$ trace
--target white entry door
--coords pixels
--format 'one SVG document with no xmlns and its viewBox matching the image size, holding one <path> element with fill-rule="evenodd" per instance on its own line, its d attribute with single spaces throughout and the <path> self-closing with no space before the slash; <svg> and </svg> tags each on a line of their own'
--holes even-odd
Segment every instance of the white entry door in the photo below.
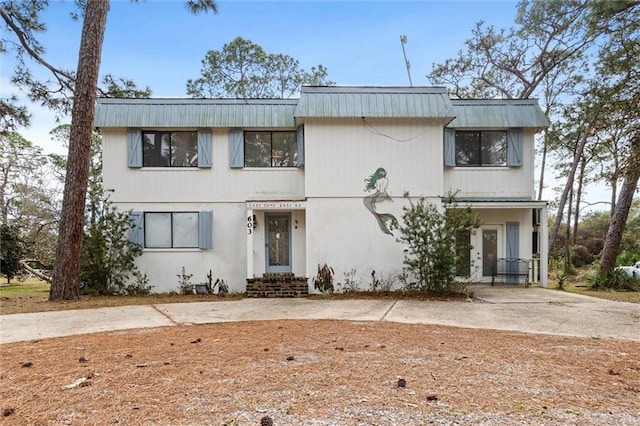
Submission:
<svg viewBox="0 0 640 426">
<path fill-rule="evenodd" d="M 473 281 L 487 282 L 491 281 L 492 272 L 496 264 L 497 258 L 503 257 L 502 230 L 502 225 L 486 225 L 478 229 L 472 241 L 473 248 L 472 253 L 472 258 L 474 261 L 472 277 Z"/>
</svg>

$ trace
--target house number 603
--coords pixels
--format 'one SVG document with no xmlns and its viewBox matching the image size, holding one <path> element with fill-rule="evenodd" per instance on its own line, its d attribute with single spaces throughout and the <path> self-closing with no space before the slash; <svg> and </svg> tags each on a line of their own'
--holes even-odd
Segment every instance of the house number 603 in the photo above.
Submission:
<svg viewBox="0 0 640 426">
<path fill-rule="evenodd" d="M 247 232 L 248 234 L 252 234 L 254 226 L 253 218 L 252 216 L 248 216 L 247 219 Z"/>
</svg>

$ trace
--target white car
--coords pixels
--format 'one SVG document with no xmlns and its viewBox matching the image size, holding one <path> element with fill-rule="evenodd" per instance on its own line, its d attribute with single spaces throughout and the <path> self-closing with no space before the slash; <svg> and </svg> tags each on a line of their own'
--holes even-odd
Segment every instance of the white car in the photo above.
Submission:
<svg viewBox="0 0 640 426">
<path fill-rule="evenodd" d="M 636 263 L 632 266 L 620 266 L 615 269 L 621 270 L 631 277 L 640 278 L 640 261 Z"/>
</svg>

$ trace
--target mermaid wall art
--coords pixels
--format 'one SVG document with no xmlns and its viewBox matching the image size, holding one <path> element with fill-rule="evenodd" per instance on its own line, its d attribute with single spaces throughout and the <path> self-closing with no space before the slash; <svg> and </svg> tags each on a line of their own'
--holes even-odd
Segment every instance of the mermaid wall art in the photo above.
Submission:
<svg viewBox="0 0 640 426">
<path fill-rule="evenodd" d="M 386 234 L 393 235 L 390 229 L 390 226 L 397 223 L 395 216 L 389 213 L 381 213 L 377 212 L 377 203 L 381 201 L 388 200 L 393 201 L 387 191 L 389 182 L 387 177 L 387 173 L 385 169 L 380 167 L 370 176 L 364 180 L 365 184 L 364 192 L 369 192 L 376 191 L 362 199 L 365 206 L 375 217 L 381 230 Z"/>
</svg>

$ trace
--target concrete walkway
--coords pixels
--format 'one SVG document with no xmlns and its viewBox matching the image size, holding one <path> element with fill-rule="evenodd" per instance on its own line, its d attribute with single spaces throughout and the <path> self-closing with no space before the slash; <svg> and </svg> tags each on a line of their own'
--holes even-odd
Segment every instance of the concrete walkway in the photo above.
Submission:
<svg viewBox="0 0 640 426">
<path fill-rule="evenodd" d="M 435 324 L 462 327 L 506 330 L 567 336 L 610 338 L 640 341 L 640 304 L 616 302 L 553 290 L 510 286 L 495 286 L 475 285 L 471 287 L 475 299 L 465 302 L 444 302 L 422 301 L 273 299 L 245 299 L 234 301 L 163 304 L 24 314 L 0 315 L 0 343 L 7 343 L 97 332 L 189 324 L 201 324 L 278 319 L 325 319 L 359 321 L 387 321 L 403 323 Z"/>
</svg>

